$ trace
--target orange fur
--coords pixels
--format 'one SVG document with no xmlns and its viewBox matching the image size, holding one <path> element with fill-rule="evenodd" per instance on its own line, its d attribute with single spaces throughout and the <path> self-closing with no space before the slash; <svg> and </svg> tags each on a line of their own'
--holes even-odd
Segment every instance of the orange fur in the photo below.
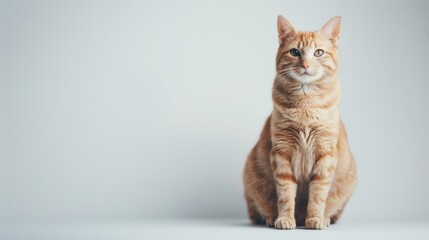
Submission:
<svg viewBox="0 0 429 240">
<path fill-rule="evenodd" d="M 292 229 L 301 224 L 312 229 L 325 229 L 329 224 L 338 220 L 356 184 L 356 166 L 348 146 L 345 128 L 339 116 L 339 103 L 341 95 L 341 87 L 337 75 L 339 64 L 337 45 L 340 31 L 340 17 L 332 18 L 319 32 L 297 32 L 285 18 L 278 16 L 279 47 L 276 62 L 277 75 L 274 82 L 272 94 L 274 109 L 265 124 L 259 140 L 249 155 L 245 165 L 244 174 L 245 197 L 247 202 L 249 217 L 254 223 L 264 223 L 279 229 Z"/>
</svg>

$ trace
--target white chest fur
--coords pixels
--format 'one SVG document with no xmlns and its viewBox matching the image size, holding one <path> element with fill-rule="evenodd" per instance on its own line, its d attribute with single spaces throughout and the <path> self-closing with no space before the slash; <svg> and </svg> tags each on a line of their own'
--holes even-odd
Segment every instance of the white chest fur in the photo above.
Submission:
<svg viewBox="0 0 429 240">
<path fill-rule="evenodd" d="M 314 153 L 315 143 L 313 134 L 312 129 L 308 127 L 304 127 L 300 132 L 299 130 L 298 146 L 297 150 L 292 158 L 292 165 L 294 174 L 298 181 L 306 181 L 310 179 L 311 173 L 315 160 Z"/>
</svg>

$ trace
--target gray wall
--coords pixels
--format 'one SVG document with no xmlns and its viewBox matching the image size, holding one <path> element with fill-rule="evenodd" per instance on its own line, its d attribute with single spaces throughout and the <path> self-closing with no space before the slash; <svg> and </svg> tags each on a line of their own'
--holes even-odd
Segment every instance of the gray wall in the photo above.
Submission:
<svg viewBox="0 0 429 240">
<path fill-rule="evenodd" d="M 344 216 L 348 219 L 428 219 L 429 205 L 427 170 L 429 166 L 429 109 L 428 105 L 429 5 L 429 1 L 226 1 L 161 1 L 0 1 L 0 220 L 101 220 L 176 217 L 246 217 L 241 178 L 243 165 L 247 154 L 256 141 L 266 118 L 272 109 L 270 92 L 274 74 L 274 59 L 277 47 L 276 16 L 283 13 L 299 30 L 317 30 L 332 16 L 343 16 L 343 29 L 340 44 L 342 63 L 340 75 L 343 83 L 342 116 L 347 127 L 351 146 L 359 167 L 359 184 Z"/>
</svg>

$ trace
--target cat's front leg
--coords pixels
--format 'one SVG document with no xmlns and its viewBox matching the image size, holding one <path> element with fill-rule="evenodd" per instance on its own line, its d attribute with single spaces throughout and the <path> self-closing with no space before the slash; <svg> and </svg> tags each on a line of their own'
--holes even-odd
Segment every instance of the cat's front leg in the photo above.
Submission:
<svg viewBox="0 0 429 240">
<path fill-rule="evenodd" d="M 278 207 L 278 217 L 274 224 L 275 228 L 280 229 L 296 229 L 296 221 L 294 216 L 295 206 L 295 200 L 297 188 L 297 182 L 295 177 L 293 173 L 293 169 L 291 163 L 291 158 L 290 154 L 282 153 L 271 154 L 271 160 L 273 173 L 276 185 L 278 199 L 277 203 Z"/>
<path fill-rule="evenodd" d="M 307 209 L 307 215 L 305 223 L 305 228 L 316 229 L 325 229 L 330 223 L 330 219 L 324 216 L 326 202 L 335 171 L 337 162 L 336 154 L 330 153 L 332 154 L 324 154 L 316 159 L 316 161 L 312 171 L 311 176 L 309 187 L 309 199 Z"/>
</svg>

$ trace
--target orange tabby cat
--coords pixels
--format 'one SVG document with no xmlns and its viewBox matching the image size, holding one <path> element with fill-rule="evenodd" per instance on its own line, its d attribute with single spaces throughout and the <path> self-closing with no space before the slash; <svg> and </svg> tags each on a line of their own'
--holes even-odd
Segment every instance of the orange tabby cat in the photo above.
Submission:
<svg viewBox="0 0 429 240">
<path fill-rule="evenodd" d="M 341 88 L 337 74 L 339 66 L 339 60 L 337 47 L 340 31 L 340 17 L 335 17 L 330 20 L 317 32 L 297 32 L 284 17 L 278 16 L 279 47 L 276 62 L 277 74 L 273 86 L 272 95 L 274 106 L 271 116 L 267 119 L 259 140 L 249 155 L 244 170 L 245 197 L 247 202 L 249 217 L 254 223 L 265 223 L 278 229 L 294 229 L 299 224 L 311 229 L 323 229 L 338 220 L 356 184 L 356 166 L 348 146 L 345 130 L 339 115 L 339 107 Z"/>
</svg>

